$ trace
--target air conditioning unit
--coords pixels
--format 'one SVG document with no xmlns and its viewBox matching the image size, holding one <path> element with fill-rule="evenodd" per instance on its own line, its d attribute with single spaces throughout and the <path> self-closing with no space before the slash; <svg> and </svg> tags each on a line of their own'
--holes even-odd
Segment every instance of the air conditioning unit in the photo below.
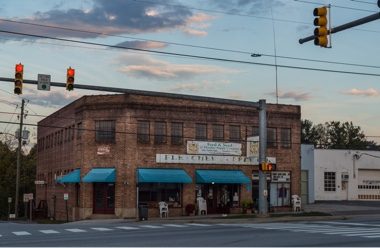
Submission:
<svg viewBox="0 0 380 248">
<path fill-rule="evenodd" d="M 345 173 L 343 174 L 342 172 L 341 178 L 343 182 L 344 182 L 349 180 L 349 174 Z"/>
</svg>

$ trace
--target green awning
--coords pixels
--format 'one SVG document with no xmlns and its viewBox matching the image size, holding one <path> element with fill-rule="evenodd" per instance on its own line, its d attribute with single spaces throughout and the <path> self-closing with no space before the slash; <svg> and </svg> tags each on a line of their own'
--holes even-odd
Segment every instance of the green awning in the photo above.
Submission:
<svg viewBox="0 0 380 248">
<path fill-rule="evenodd" d="M 192 181 L 191 177 L 182 169 L 139 169 L 137 170 L 138 176 L 138 182 L 141 183 L 191 183 Z"/>
<path fill-rule="evenodd" d="M 71 172 L 63 176 L 56 179 L 57 182 L 60 183 L 80 183 L 80 169 L 76 169 Z"/>
<path fill-rule="evenodd" d="M 196 170 L 196 183 L 213 183 L 218 184 L 222 183 L 227 184 L 247 184 L 251 182 L 250 178 L 245 175 L 241 170 Z"/>
<path fill-rule="evenodd" d="M 112 183 L 116 181 L 116 177 L 115 168 L 93 168 L 95 169 L 91 169 L 91 170 L 87 175 L 83 177 L 82 181 L 88 183 L 104 182 L 105 183 Z"/>
</svg>

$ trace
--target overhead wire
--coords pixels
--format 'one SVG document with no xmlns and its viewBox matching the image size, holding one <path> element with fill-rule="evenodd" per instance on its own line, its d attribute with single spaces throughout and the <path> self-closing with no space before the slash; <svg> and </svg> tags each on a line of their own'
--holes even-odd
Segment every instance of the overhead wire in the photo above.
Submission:
<svg viewBox="0 0 380 248">
<path fill-rule="evenodd" d="M 376 11 L 365 9 L 356 8 L 344 6 L 338 5 L 330 4 L 331 7 L 335 7 L 336 8 L 352 10 L 359 11 L 374 13 L 376 13 L 379 11 Z M 325 3 L 309 1 L 301 0 L 293 0 L 296 2 L 304 3 L 308 4 L 319 5 L 326 5 Z"/>
</svg>

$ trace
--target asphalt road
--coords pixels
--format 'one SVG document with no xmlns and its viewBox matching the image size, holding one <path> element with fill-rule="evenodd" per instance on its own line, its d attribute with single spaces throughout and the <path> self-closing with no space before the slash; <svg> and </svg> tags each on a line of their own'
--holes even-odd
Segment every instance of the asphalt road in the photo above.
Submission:
<svg viewBox="0 0 380 248">
<path fill-rule="evenodd" d="M 166 221 L 162 222 L 104 222 L 72 223 L 55 225 L 8 223 L 4 222 L 0 223 L 0 246 L 12 246 L 23 247 L 27 246 L 42 247 L 68 246 L 99 247 L 135 246 L 168 247 L 191 247 L 208 246 L 219 247 L 258 246 L 349 246 L 380 246 L 380 220 L 368 217 L 344 221 L 285 222 L 281 223 L 237 223 L 233 224 L 213 223 L 182 223 Z"/>
</svg>

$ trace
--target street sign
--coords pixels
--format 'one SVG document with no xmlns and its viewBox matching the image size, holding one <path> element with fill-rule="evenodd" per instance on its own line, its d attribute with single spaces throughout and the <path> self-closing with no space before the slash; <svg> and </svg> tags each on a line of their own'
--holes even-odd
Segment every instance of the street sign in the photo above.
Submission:
<svg viewBox="0 0 380 248">
<path fill-rule="evenodd" d="M 64 193 L 64 199 L 66 202 L 69 198 L 69 194 L 68 193 Z"/>
<path fill-rule="evenodd" d="M 29 194 L 24 194 L 23 197 L 23 202 L 28 202 L 29 200 L 33 200 L 33 193 L 27 193 Z"/>
<path fill-rule="evenodd" d="M 35 180 L 35 185 L 41 185 L 45 184 L 45 181 L 41 180 L 37 180 L 36 182 Z"/>
<path fill-rule="evenodd" d="M 51 77 L 50 75 L 42 74 L 38 74 L 38 90 L 41 90 L 50 91 L 50 87 Z"/>
<path fill-rule="evenodd" d="M 9 218 L 11 219 L 15 219 L 16 217 L 16 215 L 14 214 L 9 214 Z"/>
</svg>

